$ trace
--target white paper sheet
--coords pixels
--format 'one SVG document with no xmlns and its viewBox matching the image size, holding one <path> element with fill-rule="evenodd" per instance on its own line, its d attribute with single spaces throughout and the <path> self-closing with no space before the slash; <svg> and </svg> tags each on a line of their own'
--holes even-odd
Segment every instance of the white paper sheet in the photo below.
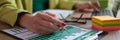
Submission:
<svg viewBox="0 0 120 40">
<path fill-rule="evenodd" d="M 49 12 L 54 14 L 58 17 L 57 18 L 61 19 L 63 18 L 59 15 L 62 14 L 64 18 L 65 18 L 74 12 L 72 11 L 74 10 L 65 10 L 53 9 L 47 9 L 49 10 L 45 10 L 41 12 Z M 34 15 L 38 14 L 36 13 L 34 14 L 32 15 Z"/>
</svg>

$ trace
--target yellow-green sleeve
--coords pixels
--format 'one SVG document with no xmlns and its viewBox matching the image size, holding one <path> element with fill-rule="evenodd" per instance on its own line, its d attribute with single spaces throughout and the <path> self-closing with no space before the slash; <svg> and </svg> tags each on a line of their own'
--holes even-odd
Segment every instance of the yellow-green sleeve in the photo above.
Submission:
<svg viewBox="0 0 120 40">
<path fill-rule="evenodd" d="M 27 12 L 27 11 L 20 9 L 17 8 L 15 0 L 0 0 L 0 21 L 1 21 L 8 24 L 12 26 L 14 26 L 14 24 L 15 24 L 19 13 L 23 12 Z"/>
<path fill-rule="evenodd" d="M 56 8 L 58 6 L 59 2 L 59 0 L 49 0 L 49 8 L 52 9 Z"/>
</svg>

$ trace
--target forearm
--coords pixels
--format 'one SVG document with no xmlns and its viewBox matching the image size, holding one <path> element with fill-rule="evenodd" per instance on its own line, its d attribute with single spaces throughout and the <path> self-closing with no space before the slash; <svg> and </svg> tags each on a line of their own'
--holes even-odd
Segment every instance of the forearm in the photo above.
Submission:
<svg viewBox="0 0 120 40">
<path fill-rule="evenodd" d="M 2 1 L 0 0 L 0 21 L 1 21 L 8 24 L 12 26 L 14 26 L 17 20 L 18 16 L 21 12 L 26 12 L 28 11 L 18 9 L 16 6 L 16 4 L 15 6 L 12 2 L 5 0 Z"/>
</svg>

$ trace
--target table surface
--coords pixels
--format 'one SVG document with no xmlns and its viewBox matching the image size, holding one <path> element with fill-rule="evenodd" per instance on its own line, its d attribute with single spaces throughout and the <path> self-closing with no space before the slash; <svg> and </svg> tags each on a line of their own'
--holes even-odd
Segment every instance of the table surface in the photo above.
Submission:
<svg viewBox="0 0 120 40">
<path fill-rule="evenodd" d="M 116 31 L 112 31 L 110 32 L 105 36 L 103 36 L 105 37 L 100 40 L 120 40 L 120 30 Z"/>
<path fill-rule="evenodd" d="M 0 32 L 0 40 L 17 40 L 7 35 Z M 9 26 L 1 22 L 0 23 L 0 30 L 4 29 L 9 28 Z"/>
<path fill-rule="evenodd" d="M 120 35 L 120 31 L 111 31 L 113 32 L 109 32 L 104 38 L 103 36 L 101 40 L 119 40 L 120 38 L 119 39 Z M 87 23 L 85 24 L 73 23 L 68 22 L 70 23 L 66 23 L 69 25 L 73 25 L 84 28 L 91 28 L 91 20 L 87 20 Z M 17 40 L 7 35 L 0 32 L 0 40 Z M 1 22 L 0 23 L 0 30 L 3 29 L 4 29 L 11 27 Z"/>
</svg>

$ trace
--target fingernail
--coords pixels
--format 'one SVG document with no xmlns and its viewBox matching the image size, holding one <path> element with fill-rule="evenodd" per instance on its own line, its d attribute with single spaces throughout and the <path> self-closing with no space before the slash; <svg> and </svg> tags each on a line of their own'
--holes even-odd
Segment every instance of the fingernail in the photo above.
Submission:
<svg viewBox="0 0 120 40">
<path fill-rule="evenodd" d="M 63 22 L 62 25 L 65 26 L 66 26 L 66 23 Z"/>
</svg>

